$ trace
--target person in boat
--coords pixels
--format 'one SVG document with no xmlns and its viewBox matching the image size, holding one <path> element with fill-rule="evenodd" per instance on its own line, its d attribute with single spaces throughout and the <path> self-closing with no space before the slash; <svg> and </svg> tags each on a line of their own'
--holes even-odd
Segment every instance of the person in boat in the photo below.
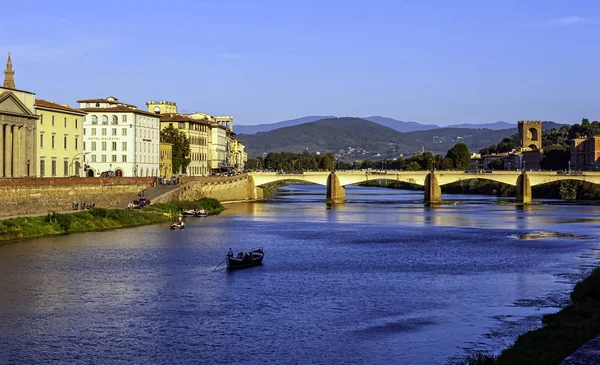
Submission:
<svg viewBox="0 0 600 365">
<path fill-rule="evenodd" d="M 242 259 L 243 257 L 243 252 L 239 252 L 237 256 L 238 259 Z"/>
<path fill-rule="evenodd" d="M 234 255 L 234 254 L 231 248 L 229 248 L 229 251 L 227 253 L 227 257 L 233 257 Z"/>
</svg>

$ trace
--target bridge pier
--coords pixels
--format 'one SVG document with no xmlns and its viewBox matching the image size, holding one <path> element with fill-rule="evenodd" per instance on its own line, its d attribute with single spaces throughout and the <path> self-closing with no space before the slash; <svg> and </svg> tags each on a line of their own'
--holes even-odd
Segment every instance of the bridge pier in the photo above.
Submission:
<svg viewBox="0 0 600 365">
<path fill-rule="evenodd" d="M 264 198 L 264 192 L 262 188 L 258 187 L 256 187 L 253 176 L 248 176 L 247 187 L 246 196 L 247 194 L 248 199 L 257 200 L 263 200 Z"/>
<path fill-rule="evenodd" d="M 335 172 L 331 172 L 327 178 L 327 191 L 326 204 L 333 204 L 344 203 L 346 199 L 345 188 L 340 185 L 340 181 Z"/>
<path fill-rule="evenodd" d="M 438 183 L 438 180 L 433 170 L 425 177 L 425 183 L 424 203 L 439 203 L 442 201 L 441 196 L 441 189 Z"/>
<path fill-rule="evenodd" d="M 523 204 L 532 204 L 532 191 L 530 182 L 529 178 L 524 171 L 517 179 L 516 186 L 516 202 Z"/>
</svg>

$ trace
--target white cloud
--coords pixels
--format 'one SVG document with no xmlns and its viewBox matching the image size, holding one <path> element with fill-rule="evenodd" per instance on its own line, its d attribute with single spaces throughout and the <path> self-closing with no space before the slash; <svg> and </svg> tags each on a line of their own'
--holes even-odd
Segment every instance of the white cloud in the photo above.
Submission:
<svg viewBox="0 0 600 365">
<path fill-rule="evenodd" d="M 582 17 L 576 16 L 564 16 L 566 17 L 562 17 L 549 20 L 546 24 L 549 25 L 564 26 L 578 24 L 582 23 L 587 21 L 587 19 Z"/>
<path fill-rule="evenodd" d="M 223 59 L 237 59 L 241 58 L 241 55 L 237 54 L 224 53 L 221 53 L 216 55 L 216 57 Z"/>
</svg>

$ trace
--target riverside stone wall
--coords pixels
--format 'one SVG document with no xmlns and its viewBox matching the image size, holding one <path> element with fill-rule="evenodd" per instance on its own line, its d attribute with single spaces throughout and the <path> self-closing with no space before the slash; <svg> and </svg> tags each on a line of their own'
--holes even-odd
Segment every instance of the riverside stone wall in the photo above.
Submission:
<svg viewBox="0 0 600 365">
<path fill-rule="evenodd" d="M 89 204 L 93 202 L 99 207 L 109 208 L 136 195 L 139 191 L 149 188 L 154 178 L 16 178 L 14 179 L 0 179 L 0 217 L 33 214 L 46 214 L 54 211 L 59 212 L 70 211 L 74 202 Z"/>
<path fill-rule="evenodd" d="M 173 200 L 197 200 L 204 197 L 217 199 L 222 202 L 235 201 L 242 201 L 255 198 L 252 193 L 253 186 L 247 176 L 236 176 L 229 178 L 184 178 L 180 179 L 181 187 L 165 194 L 153 200 L 153 202 L 164 203 Z"/>
</svg>

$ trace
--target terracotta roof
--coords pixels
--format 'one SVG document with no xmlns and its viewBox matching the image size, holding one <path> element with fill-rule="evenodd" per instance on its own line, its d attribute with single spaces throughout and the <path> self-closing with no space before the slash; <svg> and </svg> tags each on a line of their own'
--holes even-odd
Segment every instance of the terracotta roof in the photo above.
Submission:
<svg viewBox="0 0 600 365">
<path fill-rule="evenodd" d="M 188 117 L 183 115 L 177 114 L 153 114 L 160 117 L 160 121 L 163 122 L 183 122 L 200 123 L 210 125 L 209 121 L 201 119 L 196 119 Z"/>
<path fill-rule="evenodd" d="M 114 106 L 116 107 L 100 108 L 80 108 L 80 110 L 90 113 L 101 113 L 122 112 L 126 112 L 138 114 L 146 115 L 154 117 L 158 117 L 158 115 L 154 113 L 147 112 L 139 109 L 122 106 Z"/>
<path fill-rule="evenodd" d="M 41 99 L 36 99 L 34 105 L 35 107 L 42 108 L 54 109 L 69 112 L 75 114 L 81 115 L 85 115 L 86 113 L 78 109 L 76 109 L 68 107 Z"/>
<path fill-rule="evenodd" d="M 77 100 L 77 103 L 105 103 L 118 105 L 121 104 L 126 106 L 135 107 L 137 108 L 137 106 L 118 101 L 110 101 L 106 99 L 98 98 L 100 99 L 91 99 Z M 116 100 L 119 100 L 114 97 L 112 97 Z"/>
</svg>

